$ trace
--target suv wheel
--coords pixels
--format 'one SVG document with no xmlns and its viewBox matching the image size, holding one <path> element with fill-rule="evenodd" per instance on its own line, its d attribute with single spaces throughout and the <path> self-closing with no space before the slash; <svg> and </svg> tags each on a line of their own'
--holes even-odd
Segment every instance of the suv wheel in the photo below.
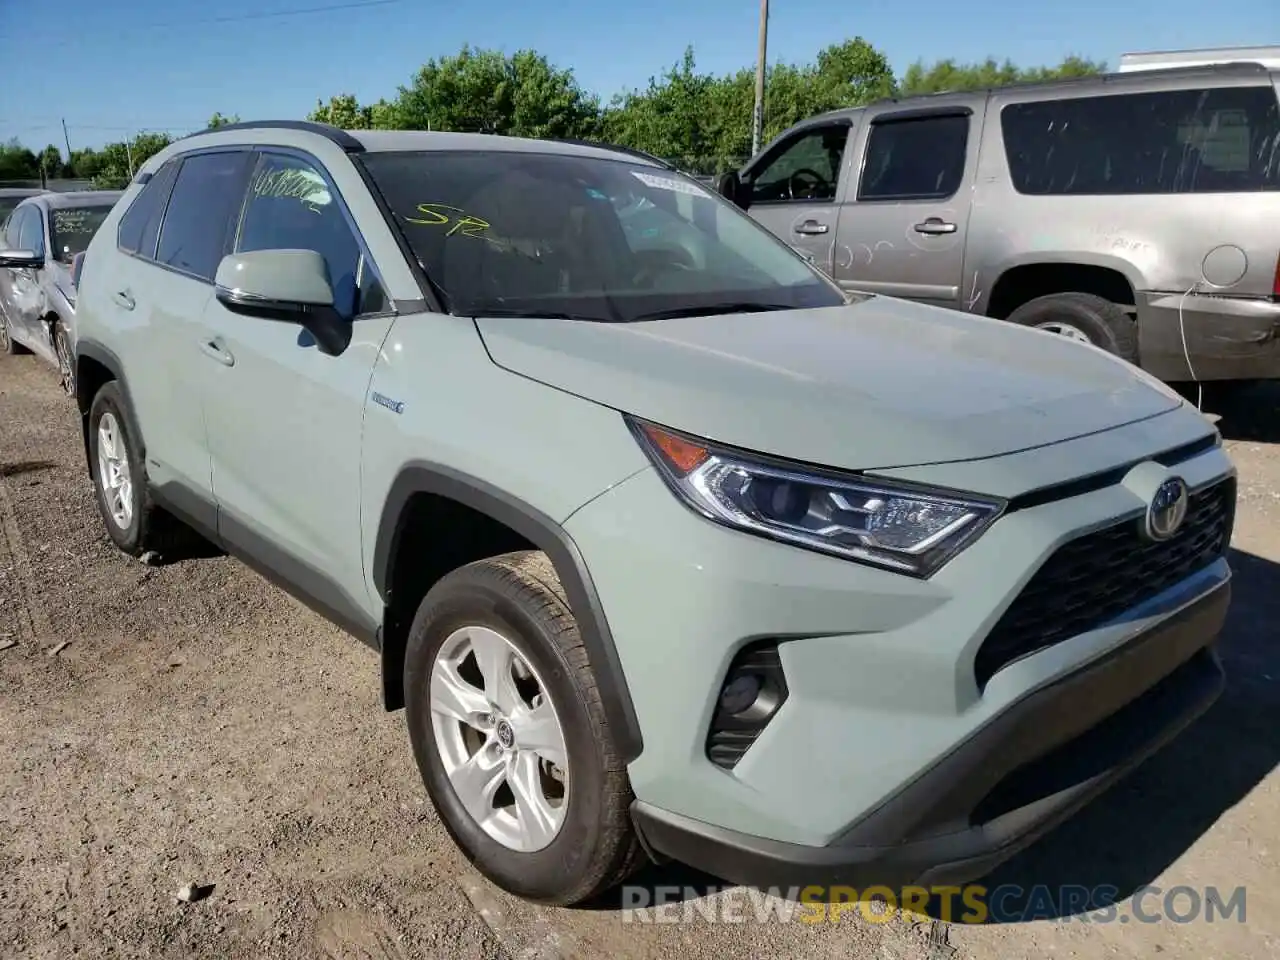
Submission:
<svg viewBox="0 0 1280 960">
<path fill-rule="evenodd" d="M 15 355 L 24 354 L 28 352 L 25 348 L 14 340 L 9 333 L 8 322 L 4 314 L 0 311 L 0 355 Z"/>
<path fill-rule="evenodd" d="M 481 872 L 508 892 L 542 902 L 567 905 L 588 901 L 622 881 L 633 870 L 641 852 L 628 815 L 633 793 L 602 710 L 598 689 L 557 574 L 545 553 L 522 551 L 472 563 L 445 576 L 426 595 L 413 622 L 407 646 L 404 679 L 407 720 L 413 752 L 429 794 L 449 834 Z"/>
<path fill-rule="evenodd" d="M 53 343 L 59 369 L 62 386 L 66 394 L 73 398 L 76 394 L 74 359 L 70 346 L 70 338 L 65 324 L 60 320 L 55 323 L 53 338 Z"/>
<path fill-rule="evenodd" d="M 103 386 L 94 397 L 88 419 L 89 451 L 97 502 L 108 534 L 119 549 L 134 557 L 151 551 L 163 556 L 198 538 L 196 534 L 153 502 L 148 488 L 141 450 L 131 430 L 132 421 L 122 392 L 116 382 L 112 381 Z"/>
<path fill-rule="evenodd" d="M 1138 361 L 1138 340 L 1135 320 L 1120 306 L 1094 294 L 1070 292 L 1047 295 L 1032 300 L 1017 308 L 1007 318 L 1009 322 L 1030 326 L 1095 345 L 1136 365 Z"/>
</svg>

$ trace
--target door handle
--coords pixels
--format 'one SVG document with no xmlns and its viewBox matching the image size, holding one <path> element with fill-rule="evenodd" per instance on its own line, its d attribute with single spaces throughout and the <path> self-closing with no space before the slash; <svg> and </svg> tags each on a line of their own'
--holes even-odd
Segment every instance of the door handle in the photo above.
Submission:
<svg viewBox="0 0 1280 960">
<path fill-rule="evenodd" d="M 235 362 L 234 356 L 228 351 L 215 339 L 207 339 L 201 341 L 200 348 L 203 353 L 225 366 L 233 366 Z"/>
<path fill-rule="evenodd" d="M 117 291 L 111 296 L 115 303 L 126 310 L 133 310 L 137 303 L 128 291 Z"/>
<path fill-rule="evenodd" d="M 794 232 L 798 234 L 807 235 L 819 235 L 827 233 L 829 229 L 828 225 L 820 223 L 811 219 L 799 224 L 794 227 Z"/>
<path fill-rule="evenodd" d="M 957 224 L 943 221 L 941 218 L 931 217 L 920 223 L 914 225 L 915 231 L 922 234 L 933 235 L 954 234 L 957 230 Z"/>
</svg>

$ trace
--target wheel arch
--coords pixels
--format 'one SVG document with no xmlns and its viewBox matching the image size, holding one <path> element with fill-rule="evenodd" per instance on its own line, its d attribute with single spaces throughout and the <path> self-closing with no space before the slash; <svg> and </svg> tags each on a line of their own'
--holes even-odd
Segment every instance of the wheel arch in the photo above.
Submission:
<svg viewBox="0 0 1280 960">
<path fill-rule="evenodd" d="M 400 468 L 384 503 L 375 540 L 372 568 L 372 582 L 390 617 L 394 599 L 392 592 L 397 564 L 403 560 L 413 498 L 423 495 L 441 498 L 476 512 L 509 529 L 549 556 L 564 589 L 597 680 L 606 717 L 615 734 L 624 762 L 630 762 L 640 755 L 643 745 L 638 720 L 608 623 L 585 561 L 577 545 L 561 525 L 536 508 L 488 483 L 444 465 L 416 460 Z M 387 623 L 382 631 L 381 646 L 384 703 L 389 711 L 403 707 L 402 676 L 407 631 Z"/>
<path fill-rule="evenodd" d="M 975 306 L 979 313 L 1003 320 L 1018 307 L 1040 296 L 1069 292 L 1093 293 L 1128 307 L 1136 305 L 1136 292 L 1143 287 L 1143 279 L 1131 262 L 1119 257 L 1095 253 L 1082 252 L 1066 257 L 1047 257 L 1029 254 L 1007 260 L 994 272 L 994 279 L 986 293 Z"/>
<path fill-rule="evenodd" d="M 126 401 L 125 415 L 128 419 L 128 428 L 138 447 L 139 455 L 145 465 L 146 442 L 137 421 L 136 412 L 123 371 L 123 364 L 115 353 L 100 343 L 90 340 L 78 340 L 75 345 L 76 402 L 80 415 L 86 466 L 92 476 L 93 467 L 90 454 L 89 431 L 89 416 L 94 398 L 102 387 L 109 382 L 116 382 Z"/>
</svg>

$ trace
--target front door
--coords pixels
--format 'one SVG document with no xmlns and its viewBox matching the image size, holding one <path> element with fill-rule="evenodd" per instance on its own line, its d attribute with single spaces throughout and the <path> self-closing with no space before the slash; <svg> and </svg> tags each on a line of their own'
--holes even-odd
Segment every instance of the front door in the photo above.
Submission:
<svg viewBox="0 0 1280 960">
<path fill-rule="evenodd" d="M 263 559 L 302 592 L 326 605 L 335 619 L 349 626 L 368 619 L 373 609 L 365 584 L 360 523 L 361 439 L 369 377 L 394 319 L 381 281 L 331 179 L 315 159 L 290 152 L 262 151 L 250 179 L 234 249 L 239 252 L 279 249 L 310 249 L 323 254 L 339 310 L 353 325 L 351 344 L 338 356 L 323 354 L 309 333 L 297 324 L 234 313 L 213 297 L 203 316 L 213 401 L 205 408 L 214 488 L 222 539 L 247 557 Z"/>
<path fill-rule="evenodd" d="M 776 144 L 746 171 L 750 192 L 749 214 L 808 260 L 830 275 L 833 269 L 837 224 L 839 179 L 850 131 L 848 120 L 804 127 Z"/>
<path fill-rule="evenodd" d="M 938 108 L 938 112 L 902 111 L 901 107 L 888 106 L 870 110 L 854 151 L 862 163 L 852 165 L 859 175 L 840 208 L 834 275 L 843 288 L 906 298 L 952 308 L 964 308 L 963 284 L 964 254 L 970 209 L 970 185 L 976 169 L 979 135 L 968 108 Z"/>
</svg>

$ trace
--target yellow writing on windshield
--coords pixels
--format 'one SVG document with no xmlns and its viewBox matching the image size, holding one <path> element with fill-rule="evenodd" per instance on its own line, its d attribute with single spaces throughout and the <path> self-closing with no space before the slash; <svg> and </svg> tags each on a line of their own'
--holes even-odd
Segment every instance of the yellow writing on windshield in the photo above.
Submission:
<svg viewBox="0 0 1280 960">
<path fill-rule="evenodd" d="M 423 216 L 419 218 L 405 217 L 408 223 L 424 226 L 438 226 L 451 225 L 446 232 L 446 236 L 460 235 L 470 237 L 479 237 L 492 225 L 488 222 L 468 214 L 460 208 L 440 203 L 424 203 L 417 206 L 416 211 Z M 442 211 L 451 211 L 449 215 Z"/>
</svg>

